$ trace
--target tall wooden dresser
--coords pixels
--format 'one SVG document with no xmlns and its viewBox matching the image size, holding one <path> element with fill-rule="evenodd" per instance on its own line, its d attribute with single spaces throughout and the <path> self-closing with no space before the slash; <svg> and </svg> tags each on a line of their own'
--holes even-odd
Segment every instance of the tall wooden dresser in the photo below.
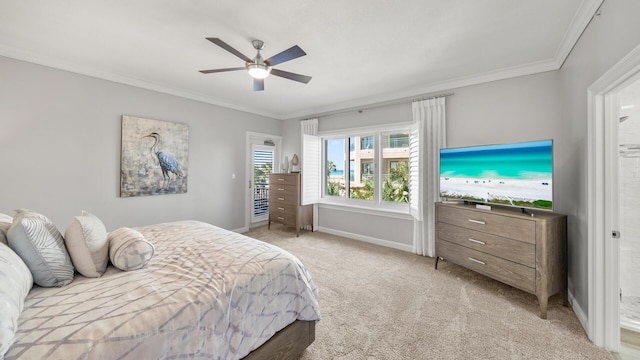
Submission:
<svg viewBox="0 0 640 360">
<path fill-rule="evenodd" d="M 436 203 L 436 269 L 440 258 L 444 259 L 480 273 L 517 288 L 536 295 L 539 302 L 541 318 L 546 318 L 548 298 L 557 293 L 562 293 L 564 305 L 568 306 L 567 291 L 566 258 L 566 216 L 550 212 L 534 211 L 523 213 L 518 209 L 495 207 L 491 211 L 478 209 L 471 205 Z"/>
<path fill-rule="evenodd" d="M 313 232 L 313 205 L 300 205 L 301 201 L 301 186 L 300 173 L 273 173 L 269 175 L 269 205 L 268 230 L 272 222 L 283 224 L 286 227 L 294 227 L 296 231 L 296 235 L 299 236 L 299 229 L 310 224 Z"/>
</svg>

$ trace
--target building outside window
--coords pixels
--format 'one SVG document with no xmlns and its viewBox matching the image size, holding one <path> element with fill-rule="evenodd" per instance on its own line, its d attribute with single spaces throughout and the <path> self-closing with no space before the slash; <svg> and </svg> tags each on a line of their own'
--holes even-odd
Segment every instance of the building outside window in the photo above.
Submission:
<svg viewBox="0 0 640 360">
<path fill-rule="evenodd" d="M 409 200 L 409 128 L 392 131 L 383 131 L 366 134 L 348 134 L 323 139 L 325 162 L 325 169 L 324 196 L 328 198 L 341 198 L 347 200 L 364 201 L 373 206 L 386 203 L 407 204 Z"/>
</svg>

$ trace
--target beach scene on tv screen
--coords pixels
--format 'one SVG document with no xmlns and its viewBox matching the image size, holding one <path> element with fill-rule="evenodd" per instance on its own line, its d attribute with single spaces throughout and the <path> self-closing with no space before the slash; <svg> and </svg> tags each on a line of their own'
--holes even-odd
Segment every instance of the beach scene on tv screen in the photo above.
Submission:
<svg viewBox="0 0 640 360">
<path fill-rule="evenodd" d="M 552 188 L 553 169 L 552 140 L 507 144 L 441 149 L 440 154 L 440 197 L 447 199 L 460 199 L 477 202 L 499 204 L 522 207 L 552 210 L 553 193 Z"/>
</svg>

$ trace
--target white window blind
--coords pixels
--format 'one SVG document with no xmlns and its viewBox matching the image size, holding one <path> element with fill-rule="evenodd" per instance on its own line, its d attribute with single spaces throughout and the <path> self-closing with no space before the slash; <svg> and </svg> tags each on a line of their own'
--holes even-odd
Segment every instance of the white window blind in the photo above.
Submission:
<svg viewBox="0 0 640 360">
<path fill-rule="evenodd" d="M 321 142 L 320 137 L 314 135 L 302 134 L 302 166 L 301 170 L 302 176 L 302 195 L 301 204 L 305 205 L 318 203 L 320 198 L 321 178 L 320 174 L 322 169 L 321 162 Z"/>
<path fill-rule="evenodd" d="M 422 203 L 420 200 L 420 196 L 422 196 L 422 191 L 420 178 L 421 160 L 421 148 L 422 148 L 420 135 L 421 131 L 419 122 L 412 124 L 409 139 L 409 182 L 410 196 L 409 200 L 410 206 L 410 214 L 417 220 L 422 220 Z"/>
</svg>

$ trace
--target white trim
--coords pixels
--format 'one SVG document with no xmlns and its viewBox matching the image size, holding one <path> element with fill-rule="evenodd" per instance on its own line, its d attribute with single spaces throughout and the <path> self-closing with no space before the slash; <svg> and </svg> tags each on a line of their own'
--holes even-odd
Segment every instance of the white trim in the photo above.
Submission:
<svg viewBox="0 0 640 360">
<path fill-rule="evenodd" d="M 249 229 L 251 224 L 251 212 L 250 210 L 252 206 L 252 187 L 248 187 L 248 182 L 253 180 L 252 177 L 253 173 L 251 157 L 252 153 L 251 149 L 252 141 L 258 141 L 273 140 L 275 144 L 275 148 L 273 168 L 274 171 L 280 168 L 280 160 L 282 144 L 282 137 L 278 135 L 269 134 L 247 131 L 245 141 L 245 154 L 244 158 L 246 163 L 245 170 L 245 181 L 244 185 L 245 191 L 245 197 L 244 201 L 245 205 L 245 219 L 244 228 Z"/>
<path fill-rule="evenodd" d="M 243 228 L 234 229 L 230 230 L 230 231 L 238 233 L 242 233 L 241 234 L 249 231 L 251 229 L 248 227 L 241 227 Z"/>
<path fill-rule="evenodd" d="M 611 225 L 607 214 L 610 198 L 607 192 L 608 179 L 606 173 L 606 156 L 611 140 L 606 138 L 611 134 L 611 129 L 607 129 L 607 114 L 605 114 L 605 104 L 609 95 L 640 71 L 640 46 L 639 45 L 588 88 L 588 143 L 587 147 L 588 157 L 587 217 L 588 237 L 588 321 L 587 333 L 593 344 L 615 351 L 619 348 L 619 317 L 613 313 L 618 296 L 617 291 L 611 289 L 611 283 L 617 282 L 616 259 L 615 251 L 616 241 L 608 241 L 611 237 Z"/>
<path fill-rule="evenodd" d="M 377 245 L 413 253 L 413 249 L 412 245 L 402 244 L 386 240 L 362 235 L 329 228 L 323 227 L 319 227 L 318 231 L 333 235 L 344 237 Z"/>
<path fill-rule="evenodd" d="M 349 128 L 343 128 L 334 130 L 320 131 L 317 135 L 321 137 L 331 138 L 352 135 L 357 133 L 359 134 L 363 133 L 376 132 L 389 132 L 406 130 L 414 123 L 410 121 L 409 122 L 406 121 L 402 122 L 398 122 L 389 124 L 379 125 L 375 125 L 359 127 Z M 359 136 L 358 134 L 353 136 Z"/>
<path fill-rule="evenodd" d="M 556 52 L 554 59 L 558 69 L 560 68 L 566 59 L 584 31 L 604 1 L 605 0 L 583 0 L 583 1 L 571 22 L 571 26 L 567 30 L 564 35 L 561 43 Z"/>
<path fill-rule="evenodd" d="M 397 211 L 392 209 L 388 209 L 376 208 L 368 206 L 360 206 L 352 204 L 341 204 L 322 202 L 318 205 L 322 209 L 336 210 L 362 214 L 378 216 L 406 220 L 413 220 L 413 217 L 408 213 L 408 209 L 404 211 Z"/>
<path fill-rule="evenodd" d="M 412 122 L 404 122 L 388 125 L 379 125 L 336 130 L 320 132 L 318 136 L 320 141 L 321 149 L 321 159 L 320 164 L 322 172 L 326 171 L 325 164 L 327 164 L 326 153 L 327 155 L 326 144 L 327 140 L 336 139 L 344 139 L 345 155 L 349 153 L 349 138 L 354 137 L 370 136 L 371 135 L 375 136 L 375 154 L 374 158 L 376 178 L 373 200 L 366 200 L 356 199 L 345 196 L 330 196 L 326 195 L 327 183 L 327 178 L 323 176 L 321 184 L 319 204 L 326 204 L 335 206 L 335 209 L 349 208 L 368 209 L 375 211 L 409 214 L 409 204 L 384 201 L 381 196 L 383 183 L 382 165 L 384 160 L 382 156 L 382 136 L 385 134 L 392 134 L 395 132 L 411 132 Z M 350 161 L 348 154 L 345 158 L 345 170 L 347 167 L 346 162 Z"/>
<path fill-rule="evenodd" d="M 587 315 L 579 304 L 580 303 L 576 302 L 574 297 L 573 292 L 569 291 L 568 294 L 568 300 L 570 304 L 572 309 L 576 315 L 582 326 L 586 329 L 588 328 L 588 317 Z"/>
</svg>

